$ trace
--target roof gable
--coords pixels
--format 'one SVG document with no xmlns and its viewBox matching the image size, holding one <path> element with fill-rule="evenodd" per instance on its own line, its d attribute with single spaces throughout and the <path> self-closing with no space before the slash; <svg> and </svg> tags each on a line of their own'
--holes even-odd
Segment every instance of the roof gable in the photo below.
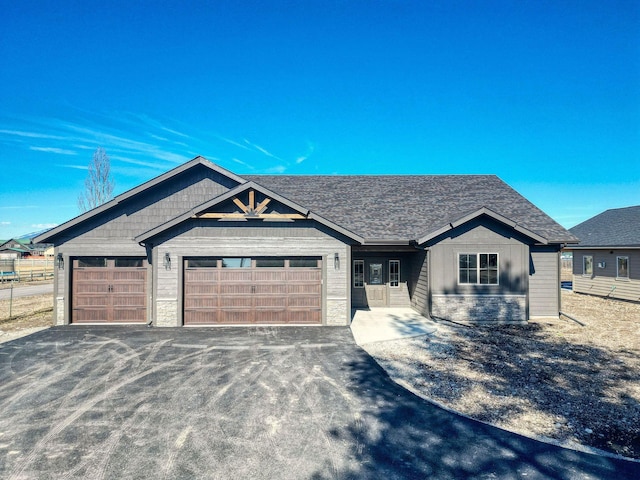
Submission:
<svg viewBox="0 0 640 480">
<path fill-rule="evenodd" d="M 32 240 L 35 243 L 49 242 L 55 237 L 73 228 L 96 219 L 101 216 L 108 216 L 108 213 L 128 200 L 145 193 L 166 182 L 169 182 L 192 169 L 202 167 L 206 168 L 229 180 L 234 186 L 238 184 L 247 182 L 243 178 L 211 162 L 200 156 L 195 158 L 169 171 L 117 196 L 113 199 L 62 224 L 39 235 Z"/>
<path fill-rule="evenodd" d="M 477 210 L 461 217 L 429 233 L 418 239 L 417 243 L 421 245 L 443 234 L 480 217 L 485 216 L 501 223 L 539 243 L 547 244 L 548 240 L 532 231 L 521 226 L 516 222 L 497 213 L 484 206 Z"/>
<path fill-rule="evenodd" d="M 362 238 L 347 230 L 320 216 L 312 214 L 308 209 L 254 182 L 250 181 L 240 185 L 152 229 L 137 236 L 135 240 L 139 242 L 144 242 L 190 219 L 211 219 L 219 221 L 266 221 L 289 222 L 297 220 L 314 220 L 358 242 L 362 242 Z"/>
<path fill-rule="evenodd" d="M 640 247 L 640 205 L 607 210 L 569 229 L 569 231 L 580 239 L 580 248 L 591 246 L 598 247 L 630 246 L 635 247 Z"/>
</svg>

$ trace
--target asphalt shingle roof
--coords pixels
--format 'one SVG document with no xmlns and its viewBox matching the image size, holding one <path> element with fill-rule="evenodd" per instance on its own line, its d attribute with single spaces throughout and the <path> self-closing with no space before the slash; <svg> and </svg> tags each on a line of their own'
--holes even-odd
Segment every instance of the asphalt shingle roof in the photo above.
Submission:
<svg viewBox="0 0 640 480">
<path fill-rule="evenodd" d="M 495 175 L 428 175 L 406 176 L 339 176 L 243 175 L 243 177 L 267 188 L 360 236 L 370 239 L 400 240 L 417 239 L 479 209 L 484 206 L 553 242 L 575 242 L 574 236 Z"/>
<path fill-rule="evenodd" d="M 581 223 L 570 229 L 570 232 L 580 239 L 580 247 L 593 246 L 603 246 L 607 247 L 618 246 L 640 246 L 640 206 L 633 206 L 629 207 L 612 209 L 607 210 Z"/>
</svg>

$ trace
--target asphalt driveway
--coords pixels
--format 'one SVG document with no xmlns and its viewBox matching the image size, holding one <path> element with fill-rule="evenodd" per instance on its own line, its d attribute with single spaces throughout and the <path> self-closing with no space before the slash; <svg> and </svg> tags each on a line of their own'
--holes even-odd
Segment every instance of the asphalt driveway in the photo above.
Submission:
<svg viewBox="0 0 640 480">
<path fill-rule="evenodd" d="M 58 327 L 0 345 L 0 479 L 64 478 L 213 478 L 282 479 L 373 478 L 380 479 L 525 478 L 529 479 L 640 478 L 640 463 L 575 452 L 514 435 L 449 413 L 417 397 L 392 382 L 380 367 L 356 344 L 348 328 L 235 328 L 191 329 Z"/>
</svg>

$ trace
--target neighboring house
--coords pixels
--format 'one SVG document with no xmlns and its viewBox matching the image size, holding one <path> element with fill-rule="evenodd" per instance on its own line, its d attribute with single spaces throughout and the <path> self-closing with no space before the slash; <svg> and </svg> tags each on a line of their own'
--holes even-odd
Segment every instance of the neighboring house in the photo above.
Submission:
<svg viewBox="0 0 640 480">
<path fill-rule="evenodd" d="M 30 243 L 28 246 L 30 250 L 30 257 L 47 257 L 47 251 L 50 250 L 52 246 L 50 244 L 40 243 Z M 53 253 L 49 254 L 53 256 Z"/>
<path fill-rule="evenodd" d="M 573 288 L 575 292 L 634 301 L 640 301 L 640 206 L 633 206 L 625 208 L 610 209 L 570 229 L 572 233 L 580 239 L 580 245 L 573 245 L 566 249 L 573 251 Z"/>
<path fill-rule="evenodd" d="M 578 241 L 571 234 L 494 175 L 390 176 L 281 176 L 237 175 L 198 157 L 33 239 L 56 245 L 55 323 L 152 323 L 157 326 L 232 324 L 298 324 L 349 325 L 353 308 L 408 307 L 434 317 L 473 322 L 496 321 L 523 322 L 535 316 L 558 316 L 560 308 L 559 255 L 563 245 Z"/>
<path fill-rule="evenodd" d="M 1 244 L 0 245 L 0 259 L 18 259 L 27 257 L 32 253 L 29 247 L 21 242 L 15 239 L 11 239 Z"/>
</svg>

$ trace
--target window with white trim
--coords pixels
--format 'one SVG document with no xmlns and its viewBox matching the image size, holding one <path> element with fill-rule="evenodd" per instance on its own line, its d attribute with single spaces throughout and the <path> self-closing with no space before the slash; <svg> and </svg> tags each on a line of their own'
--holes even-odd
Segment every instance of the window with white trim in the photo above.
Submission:
<svg viewBox="0 0 640 480">
<path fill-rule="evenodd" d="M 364 288 L 364 260 L 354 260 L 353 277 L 353 286 L 356 288 Z"/>
<path fill-rule="evenodd" d="M 629 269 L 628 271 L 629 263 L 629 256 L 617 256 L 617 271 L 616 276 L 620 279 L 629 279 Z"/>
<path fill-rule="evenodd" d="M 593 273 L 593 256 L 589 255 L 585 255 L 587 256 L 583 256 L 583 275 L 592 275 Z"/>
<path fill-rule="evenodd" d="M 458 280 L 459 284 L 476 284 L 497 285 L 499 276 L 498 273 L 498 253 L 461 253 L 458 255 L 459 261 L 458 263 L 459 267 Z"/>
<path fill-rule="evenodd" d="M 390 287 L 398 287 L 400 278 L 400 260 L 389 260 L 389 281 Z"/>
</svg>

